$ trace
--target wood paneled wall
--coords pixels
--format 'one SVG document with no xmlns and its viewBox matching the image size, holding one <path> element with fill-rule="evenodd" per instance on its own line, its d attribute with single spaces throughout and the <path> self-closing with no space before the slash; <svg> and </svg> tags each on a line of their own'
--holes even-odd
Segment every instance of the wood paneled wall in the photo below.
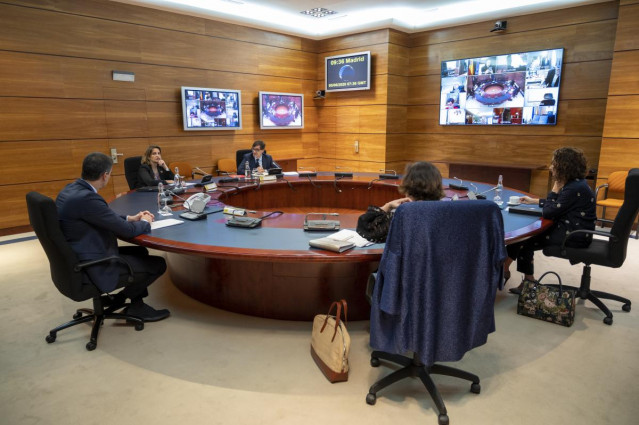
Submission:
<svg viewBox="0 0 639 425">
<path fill-rule="evenodd" d="M 81 161 L 89 151 L 109 153 L 113 147 L 125 156 L 141 155 L 149 144 L 161 145 L 166 161 L 186 161 L 205 170 L 212 170 L 220 157 L 235 158 L 236 149 L 248 148 L 255 139 L 265 140 L 269 153 L 280 158 L 316 157 L 319 150 L 316 109 L 311 100 L 317 85 L 317 41 L 203 19 L 102 0 L 11 0 L 0 3 L 0 146 L 2 161 L 0 176 L 0 197 L 5 203 L 5 210 L 0 219 L 0 230 L 28 224 L 24 195 L 28 190 L 37 190 L 54 197 L 61 188 L 80 174 Z M 180 89 L 182 85 L 242 89 L 243 130 L 237 131 L 184 132 L 182 128 Z M 257 96 L 259 90 L 304 93 L 307 100 L 305 130 L 261 131 L 259 127 Z M 122 161 L 114 167 L 111 186 L 101 193 L 108 199 L 127 189 Z M 135 72 L 135 83 L 112 81 L 112 70 Z"/>
<path fill-rule="evenodd" d="M 597 167 L 605 114 L 611 63 L 617 23 L 617 2 L 610 2 L 518 17 L 495 17 L 508 19 L 508 30 L 503 33 L 490 33 L 495 19 L 485 22 L 415 34 L 411 35 L 408 100 L 406 133 L 394 135 L 407 147 L 405 159 L 416 159 L 436 161 L 454 161 L 477 163 L 541 165 L 547 164 L 554 149 L 563 145 L 577 146 L 585 151 L 592 167 Z M 439 126 L 440 66 L 442 60 L 447 60 L 564 47 L 564 63 L 557 126 Z M 536 173 L 531 191 L 539 195 L 545 195 L 548 181 L 548 173 Z"/>
<path fill-rule="evenodd" d="M 599 164 L 598 184 L 604 183 L 611 172 L 627 170 L 639 167 L 639 78 L 636 73 L 639 68 L 639 39 L 636 32 L 639 27 L 639 0 L 622 0 L 620 4 L 618 21 L 608 96 Z M 615 210 L 609 209 L 605 212 L 609 218 L 614 218 Z"/>
</svg>

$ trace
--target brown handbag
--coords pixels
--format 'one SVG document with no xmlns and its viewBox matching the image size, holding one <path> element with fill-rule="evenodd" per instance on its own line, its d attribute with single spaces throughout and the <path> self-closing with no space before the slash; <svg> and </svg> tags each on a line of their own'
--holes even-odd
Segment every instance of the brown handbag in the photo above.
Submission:
<svg viewBox="0 0 639 425">
<path fill-rule="evenodd" d="M 332 303 L 327 314 L 320 314 L 315 316 L 313 323 L 311 346 L 311 355 L 315 362 L 326 377 L 331 383 L 347 381 L 348 377 L 349 365 L 348 359 L 351 341 L 346 327 L 347 317 L 347 302 L 343 299 Z M 334 317 L 330 314 L 335 306 L 337 310 Z M 341 314 L 343 310 L 345 320 L 341 321 Z"/>
</svg>

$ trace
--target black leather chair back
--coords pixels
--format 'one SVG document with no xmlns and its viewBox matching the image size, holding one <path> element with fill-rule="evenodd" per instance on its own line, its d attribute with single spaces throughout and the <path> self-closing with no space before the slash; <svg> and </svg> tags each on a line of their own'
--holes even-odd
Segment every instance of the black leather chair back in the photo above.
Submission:
<svg viewBox="0 0 639 425">
<path fill-rule="evenodd" d="M 59 224 L 56 205 L 52 199 L 37 192 L 29 192 L 26 196 L 27 207 L 30 223 L 49 260 L 52 280 L 57 288 L 62 294 L 75 301 L 83 301 L 101 294 L 93 285 L 82 282 L 82 272 L 74 271 L 74 267 L 79 262 L 76 255 L 64 237 Z"/>
<path fill-rule="evenodd" d="M 622 205 L 619 209 L 611 229 L 611 234 L 617 237 L 616 241 L 611 240 L 609 248 L 609 259 L 617 267 L 622 265 L 626 257 L 628 240 L 631 232 L 633 224 L 639 212 L 639 168 L 630 169 L 625 185 L 624 201 Z"/>
<path fill-rule="evenodd" d="M 242 161 L 244 155 L 248 153 L 252 152 L 252 149 L 241 149 L 236 151 L 236 168 L 239 167 L 239 166 Z"/>
<path fill-rule="evenodd" d="M 125 176 L 130 190 L 132 190 L 142 186 L 138 181 L 138 171 L 140 167 L 142 156 L 135 156 L 133 157 L 129 157 L 124 159 L 124 168 Z"/>
</svg>

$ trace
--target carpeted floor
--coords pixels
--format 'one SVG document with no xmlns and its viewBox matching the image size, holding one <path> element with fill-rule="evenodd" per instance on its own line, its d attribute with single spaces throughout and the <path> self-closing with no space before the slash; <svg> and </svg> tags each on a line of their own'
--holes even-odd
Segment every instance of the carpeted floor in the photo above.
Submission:
<svg viewBox="0 0 639 425">
<path fill-rule="evenodd" d="M 56 343 L 48 344 L 43 340 L 49 329 L 71 318 L 79 305 L 60 295 L 50 281 L 48 262 L 37 240 L 23 234 L 0 239 L 0 336 L 0 424 L 234 424 L 437 424 L 437 417 L 431 399 L 418 380 L 403 381 L 379 393 L 375 407 L 364 403 L 370 385 L 393 369 L 386 366 L 370 367 L 367 322 L 348 323 L 352 340 L 350 377 L 347 383 L 328 384 L 309 355 L 310 323 L 277 321 L 233 314 L 204 305 L 180 293 L 165 275 L 151 287 L 150 305 L 171 308 L 172 318 L 148 325 L 139 333 L 132 326 L 110 322 L 103 326 L 96 351 L 85 351 L 90 327 L 82 325 L 59 333 Z M 579 302 L 574 326 L 567 328 L 516 315 L 516 297 L 504 291 L 498 293 L 496 304 L 497 331 L 489 337 L 488 343 L 466 354 L 462 361 L 452 364 L 480 375 L 482 388 L 479 396 L 469 392 L 469 384 L 453 378 L 434 377 L 447 406 L 451 424 L 636 424 L 639 416 L 639 305 L 627 314 L 617 302 L 607 302 L 615 317 L 613 326 L 602 324 L 603 314 L 590 303 Z M 639 241 L 631 239 L 626 263 L 619 270 L 593 266 L 592 287 L 639 301 Z M 559 272 L 566 283 L 578 284 L 582 266 L 570 266 L 567 261 L 536 256 L 537 272 L 552 270 Z M 515 285 L 519 274 L 514 273 L 508 287 Z"/>
</svg>

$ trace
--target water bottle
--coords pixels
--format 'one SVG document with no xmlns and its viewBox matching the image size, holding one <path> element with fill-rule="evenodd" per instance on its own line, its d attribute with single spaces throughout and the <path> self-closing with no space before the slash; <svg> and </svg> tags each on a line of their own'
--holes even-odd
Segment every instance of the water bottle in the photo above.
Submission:
<svg viewBox="0 0 639 425">
<path fill-rule="evenodd" d="M 499 175 L 497 185 L 495 189 L 495 194 L 493 198 L 493 200 L 500 208 L 503 204 L 503 201 L 501 197 L 503 188 L 503 179 L 502 175 Z"/>
<path fill-rule="evenodd" d="M 174 170 L 174 186 L 176 189 L 181 187 L 180 177 L 179 172 L 179 168 L 176 166 Z"/>
<path fill-rule="evenodd" d="M 163 208 L 164 194 L 164 187 L 162 182 L 158 183 L 158 192 L 157 199 L 158 213 L 161 213 Z"/>
<path fill-rule="evenodd" d="M 251 171 L 250 169 L 248 160 L 246 161 L 245 162 L 245 181 L 250 181 L 251 179 Z"/>
</svg>

